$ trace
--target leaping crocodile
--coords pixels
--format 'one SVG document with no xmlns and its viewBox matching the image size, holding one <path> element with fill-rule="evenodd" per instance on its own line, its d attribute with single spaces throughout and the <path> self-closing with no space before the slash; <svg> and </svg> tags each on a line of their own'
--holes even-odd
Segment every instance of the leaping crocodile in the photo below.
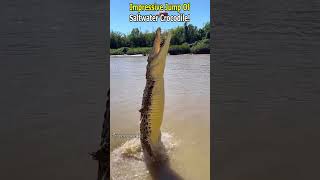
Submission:
<svg viewBox="0 0 320 180">
<path fill-rule="evenodd" d="M 155 38 L 152 49 L 147 59 L 148 63 L 146 69 L 146 85 L 144 90 L 142 102 L 142 106 L 140 110 L 141 114 L 140 121 L 140 139 L 143 151 L 148 154 L 151 159 L 156 159 L 157 155 L 157 149 L 161 142 L 161 133 L 160 129 L 163 117 L 164 105 L 165 98 L 164 95 L 164 78 L 163 78 L 166 61 L 167 56 L 171 38 L 170 31 L 167 35 L 163 43 L 161 43 L 161 31 L 159 27 L 156 32 Z"/>
</svg>

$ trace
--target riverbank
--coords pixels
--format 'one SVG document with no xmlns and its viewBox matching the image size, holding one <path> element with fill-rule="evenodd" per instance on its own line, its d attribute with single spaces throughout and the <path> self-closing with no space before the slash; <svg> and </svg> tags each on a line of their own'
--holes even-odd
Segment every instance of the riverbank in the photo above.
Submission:
<svg viewBox="0 0 320 180">
<path fill-rule="evenodd" d="M 190 44 L 185 43 L 181 45 L 171 45 L 168 52 L 169 52 L 170 55 L 187 54 L 210 54 L 210 40 L 208 39 L 203 39 L 203 40 L 195 42 L 196 43 Z M 140 55 L 138 54 L 147 55 L 151 51 L 152 47 L 133 47 L 135 48 L 127 47 L 120 47 L 122 48 L 114 49 L 110 49 L 110 55 Z"/>
</svg>

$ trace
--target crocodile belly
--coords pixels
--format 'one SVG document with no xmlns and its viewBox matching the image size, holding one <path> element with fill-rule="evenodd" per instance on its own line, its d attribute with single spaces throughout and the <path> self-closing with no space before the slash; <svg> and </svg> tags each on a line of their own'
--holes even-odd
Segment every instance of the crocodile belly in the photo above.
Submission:
<svg viewBox="0 0 320 180">
<path fill-rule="evenodd" d="M 157 145 L 159 141 L 160 135 L 160 129 L 162 122 L 163 118 L 164 106 L 164 82 L 163 78 L 160 78 L 155 81 L 152 93 L 151 101 L 151 105 L 149 109 L 149 118 L 151 130 L 151 134 L 150 136 L 151 142 L 153 145 Z"/>
<path fill-rule="evenodd" d="M 146 89 L 145 87 L 144 95 L 141 112 L 141 120 L 140 124 L 141 140 L 143 148 L 152 156 L 154 149 L 158 144 L 161 134 L 160 129 L 163 117 L 164 105 L 164 82 L 163 78 L 159 78 L 161 79 L 154 80 L 147 82 Z"/>
</svg>

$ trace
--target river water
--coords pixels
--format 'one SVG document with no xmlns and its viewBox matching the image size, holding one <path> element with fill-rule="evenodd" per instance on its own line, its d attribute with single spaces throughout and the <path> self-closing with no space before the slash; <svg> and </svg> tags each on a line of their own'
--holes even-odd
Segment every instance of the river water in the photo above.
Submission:
<svg viewBox="0 0 320 180">
<path fill-rule="evenodd" d="M 185 179 L 209 179 L 210 175 L 210 68 L 210 55 L 182 55 L 172 56 L 168 55 L 164 78 L 165 80 L 165 104 L 164 117 L 162 125 L 162 138 L 165 146 L 168 151 L 170 162 L 170 170 L 177 175 Z M 122 56 L 120 57 L 111 57 L 110 65 L 111 71 L 110 81 L 111 91 L 110 97 L 112 102 L 110 103 L 111 113 L 111 175 L 114 180 L 128 179 L 152 179 L 147 170 L 145 164 L 141 159 L 140 141 L 133 137 L 139 133 L 140 114 L 138 111 L 141 106 L 143 92 L 145 85 L 145 74 L 147 62 L 147 57 L 143 56 Z M 128 158 L 123 156 L 124 154 L 136 157 L 134 158 Z M 128 136 L 120 136 L 120 134 Z"/>
</svg>

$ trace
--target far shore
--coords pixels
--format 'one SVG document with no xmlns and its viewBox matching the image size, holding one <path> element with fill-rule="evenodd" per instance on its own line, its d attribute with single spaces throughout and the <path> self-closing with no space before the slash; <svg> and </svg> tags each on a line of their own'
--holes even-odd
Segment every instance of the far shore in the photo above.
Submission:
<svg viewBox="0 0 320 180">
<path fill-rule="evenodd" d="M 210 54 L 210 40 L 208 39 L 203 39 L 192 44 L 184 43 L 180 45 L 170 45 L 168 52 L 170 55 L 189 54 Z M 146 55 L 150 53 L 152 48 L 153 47 L 122 47 L 120 48 L 114 49 L 110 49 L 110 54 L 113 55 L 140 55 L 138 54 Z"/>
</svg>

